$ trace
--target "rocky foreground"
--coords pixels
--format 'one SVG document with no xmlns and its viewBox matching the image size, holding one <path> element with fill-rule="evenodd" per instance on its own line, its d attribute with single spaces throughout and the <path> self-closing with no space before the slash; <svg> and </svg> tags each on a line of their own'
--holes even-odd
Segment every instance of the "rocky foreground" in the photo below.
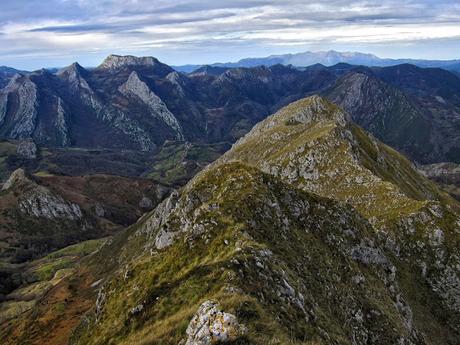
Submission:
<svg viewBox="0 0 460 345">
<path fill-rule="evenodd" d="M 51 289 L 31 312 L 2 325 L 1 334 L 6 344 L 213 344 L 217 343 L 252 344 L 460 344 L 460 205 L 417 171 L 405 158 L 353 124 L 347 114 L 322 98 L 314 96 L 289 105 L 260 123 L 219 160 L 202 171 L 182 189 L 173 193 L 151 212 L 142 217 L 137 223 L 104 244 L 100 250 L 81 262 L 78 270 Z"/>
</svg>

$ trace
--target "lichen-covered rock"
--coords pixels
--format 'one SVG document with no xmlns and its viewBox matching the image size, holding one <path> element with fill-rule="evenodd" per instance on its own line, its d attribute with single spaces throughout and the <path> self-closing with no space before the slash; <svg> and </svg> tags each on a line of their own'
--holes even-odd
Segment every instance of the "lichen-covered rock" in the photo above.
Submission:
<svg viewBox="0 0 460 345">
<path fill-rule="evenodd" d="M 185 345 L 208 345 L 220 343 L 224 343 L 234 341 L 246 333 L 246 328 L 238 322 L 236 316 L 223 312 L 220 308 L 219 304 L 213 301 L 205 301 L 199 308 L 197 312 L 190 322 L 186 331 L 187 337 Z"/>
<path fill-rule="evenodd" d="M 191 239 L 202 234 L 205 230 L 205 226 L 196 221 L 200 218 L 200 215 L 208 210 L 203 208 L 191 212 L 200 202 L 199 198 L 191 193 L 182 198 L 178 191 L 173 191 L 170 196 L 161 203 L 152 213 L 146 222 L 141 226 L 137 232 L 138 235 L 147 234 L 149 239 L 145 244 L 145 248 L 150 250 L 161 249 L 171 246 L 180 235 L 185 234 Z"/>
<path fill-rule="evenodd" d="M 7 181 L 3 184 L 2 190 L 8 190 L 14 186 L 19 184 L 28 182 L 29 181 L 23 169 L 19 168 L 12 173 L 11 174 Z"/>
<path fill-rule="evenodd" d="M 168 218 L 171 213 L 175 210 L 179 197 L 179 193 L 174 190 L 170 195 L 170 196 L 160 203 L 156 208 L 140 230 L 140 232 L 150 234 L 158 228 L 164 225 Z"/>
<path fill-rule="evenodd" d="M 439 276 L 435 279 L 430 279 L 429 282 L 432 287 L 432 289 L 440 295 L 445 306 L 445 307 L 450 309 L 456 312 L 456 313 L 460 313 L 460 276 L 459 272 L 460 270 L 460 266 L 456 267 L 447 267 L 440 272 Z M 457 326 L 459 330 L 460 330 L 460 326 Z"/>
<path fill-rule="evenodd" d="M 138 305 L 131 309 L 130 312 L 131 315 L 136 315 L 142 312 L 144 308 L 144 305 L 142 304 L 138 304 Z"/>
<path fill-rule="evenodd" d="M 364 246 L 356 246 L 351 250 L 351 255 L 353 259 L 368 265 L 376 264 L 379 265 L 387 265 L 389 262 L 385 255 L 380 249 Z"/>
<path fill-rule="evenodd" d="M 107 293 L 105 290 L 105 286 L 103 285 L 99 288 L 95 305 L 95 316 L 96 322 L 98 322 L 102 316 L 104 311 L 105 304 L 107 297 Z"/>
</svg>

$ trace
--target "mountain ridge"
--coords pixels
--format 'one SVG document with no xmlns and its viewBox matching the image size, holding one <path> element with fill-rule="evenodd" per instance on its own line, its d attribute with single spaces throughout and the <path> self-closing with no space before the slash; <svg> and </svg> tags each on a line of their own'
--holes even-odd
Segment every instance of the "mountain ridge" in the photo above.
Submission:
<svg viewBox="0 0 460 345">
<path fill-rule="evenodd" d="M 270 341 L 280 344 L 383 344 L 406 343 L 438 345 L 458 343 L 458 329 L 460 273 L 455 268 L 460 262 L 457 254 L 460 241 L 458 204 L 418 173 L 406 159 L 353 124 L 347 113 L 317 95 L 291 104 L 258 125 L 221 158 L 198 174 L 180 191 L 174 192 L 154 210 L 140 219 L 138 223 L 118 235 L 81 263 L 77 272 L 60 282 L 26 317 L 3 327 L 7 345 L 25 342 L 38 343 L 45 338 L 52 345 L 69 340 L 71 344 L 130 344 L 140 342 L 156 344 L 199 343 L 210 344 L 221 335 L 222 325 L 215 323 L 202 325 L 199 320 L 209 317 L 206 311 L 209 306 L 216 306 L 216 313 L 233 320 L 226 325 L 232 340 L 244 344 L 264 344 Z M 82 305 L 83 318 L 77 321 L 74 313 L 76 300 Z M 61 312 L 50 314 L 60 303 L 65 305 Z M 49 327 L 44 332 L 43 321 Z M 16 333 L 8 333 L 14 327 Z"/>
<path fill-rule="evenodd" d="M 456 70 L 459 60 L 435 60 L 413 59 L 402 59 L 380 58 L 373 54 L 354 52 L 340 52 L 334 50 L 320 51 L 314 52 L 310 51 L 299 53 L 295 53 L 272 55 L 267 57 L 253 58 L 246 58 L 242 59 L 237 62 L 217 63 L 207 64 L 212 67 L 221 67 L 225 68 L 238 67 L 254 67 L 264 65 L 269 67 L 277 64 L 292 65 L 298 67 L 307 67 L 319 63 L 327 66 L 331 66 L 340 63 L 347 63 L 355 65 L 363 65 L 371 67 L 385 67 L 407 63 L 416 65 L 420 67 L 442 67 L 449 70 Z M 204 65 L 184 65 L 182 66 L 174 66 L 178 71 L 190 73 Z"/>
</svg>

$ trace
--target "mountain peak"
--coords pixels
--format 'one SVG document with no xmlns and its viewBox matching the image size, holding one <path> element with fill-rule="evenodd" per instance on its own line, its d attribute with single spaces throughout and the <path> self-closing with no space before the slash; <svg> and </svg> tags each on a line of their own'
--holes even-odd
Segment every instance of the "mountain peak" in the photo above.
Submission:
<svg viewBox="0 0 460 345">
<path fill-rule="evenodd" d="M 341 126 L 345 126 L 349 119 L 349 116 L 339 108 L 332 103 L 318 95 L 314 95 L 294 102 L 285 107 L 256 126 L 262 126 L 270 128 L 281 123 L 298 124 L 308 124 L 314 122 L 332 121 Z"/>
<path fill-rule="evenodd" d="M 225 67 L 221 67 L 209 65 L 204 65 L 200 67 L 191 72 L 190 74 L 195 76 L 202 75 L 202 76 L 206 75 L 211 76 L 217 76 L 222 74 L 226 72 L 229 68 Z"/>
<path fill-rule="evenodd" d="M 103 69 L 118 69 L 122 67 L 129 66 L 153 66 L 159 63 L 157 59 L 153 57 L 138 57 L 129 55 L 125 56 L 115 55 L 113 54 L 108 56 L 98 68 Z"/>
<path fill-rule="evenodd" d="M 81 74 L 81 73 L 86 71 L 84 67 L 83 67 L 77 62 L 75 62 L 70 65 L 61 69 L 57 72 L 57 75 L 70 74 L 68 73 L 77 74 Z"/>
<path fill-rule="evenodd" d="M 335 198 L 350 203 L 369 219 L 374 217 L 383 223 L 389 219 L 388 214 L 398 213 L 403 205 L 411 205 L 413 210 L 422 206 L 416 200 L 436 195 L 436 191 L 421 178 L 414 179 L 416 173 L 404 158 L 391 150 L 348 120 L 348 115 L 337 106 L 318 96 L 313 96 L 290 104 L 254 127 L 248 134 L 237 142 L 220 160 L 223 161 L 238 160 L 258 167 L 264 171 L 280 176 L 288 182 L 308 191 L 312 191 L 323 196 Z M 387 166 L 405 166 L 407 177 L 385 181 Z M 417 188 L 404 181 L 417 181 Z M 389 197 L 393 200 L 390 205 L 386 201 Z M 381 192 L 386 187 L 387 193 Z M 351 189 L 353 196 L 348 196 Z M 354 181 L 361 181 L 357 185 Z"/>
<path fill-rule="evenodd" d="M 33 76 L 39 76 L 46 75 L 50 75 L 52 74 L 49 70 L 45 68 L 41 68 L 41 69 L 34 71 L 30 74 Z"/>
</svg>

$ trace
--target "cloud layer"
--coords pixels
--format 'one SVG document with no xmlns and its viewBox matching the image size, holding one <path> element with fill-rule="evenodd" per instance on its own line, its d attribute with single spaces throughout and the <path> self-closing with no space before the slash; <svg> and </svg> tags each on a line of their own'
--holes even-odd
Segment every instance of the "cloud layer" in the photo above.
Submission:
<svg viewBox="0 0 460 345">
<path fill-rule="evenodd" d="M 407 0 L 357 1 L 331 0 L 327 1 L 271 0 L 112 0 L 1 0 L 0 8 L 0 63 L 23 68 L 37 68 L 41 66 L 59 66 L 77 59 L 87 65 L 94 65 L 104 56 L 110 53 L 146 55 L 154 55 L 168 62 L 177 64 L 234 60 L 250 56 L 323 49 L 360 50 L 391 57 L 453 58 L 460 45 L 460 3 L 456 0 Z"/>
</svg>

